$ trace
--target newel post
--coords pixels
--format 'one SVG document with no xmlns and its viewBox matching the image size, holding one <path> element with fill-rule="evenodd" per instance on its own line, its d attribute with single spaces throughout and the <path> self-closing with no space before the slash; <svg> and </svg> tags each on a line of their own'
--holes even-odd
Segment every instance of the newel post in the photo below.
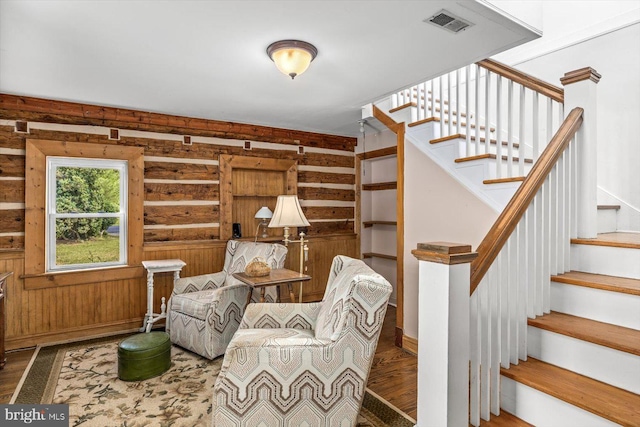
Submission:
<svg viewBox="0 0 640 427">
<path fill-rule="evenodd" d="M 577 188 L 578 195 L 577 202 L 577 237 L 584 238 L 597 238 L 597 84 L 601 77 L 594 69 L 588 67 L 566 73 L 560 80 L 564 87 L 564 110 L 567 115 L 574 107 L 580 107 L 584 109 L 583 122 L 577 136 L 578 163 Z"/>
<path fill-rule="evenodd" d="M 436 426 L 454 426 L 467 427 L 469 423 L 469 353 L 470 263 L 478 254 L 471 251 L 471 246 L 445 242 L 421 243 L 411 252 L 419 261 L 419 319 L 418 354 L 418 401 L 417 426 L 423 427 Z"/>
</svg>

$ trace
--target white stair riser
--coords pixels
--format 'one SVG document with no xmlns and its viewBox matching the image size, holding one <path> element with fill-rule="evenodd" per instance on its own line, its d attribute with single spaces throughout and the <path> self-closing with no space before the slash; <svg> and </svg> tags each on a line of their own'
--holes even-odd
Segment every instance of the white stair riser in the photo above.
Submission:
<svg viewBox="0 0 640 427">
<path fill-rule="evenodd" d="M 608 233 L 617 231 L 617 210 L 611 209 L 598 209 L 597 218 L 597 229 L 598 233 Z"/>
<path fill-rule="evenodd" d="M 403 122 L 407 124 L 417 121 L 417 107 L 406 107 L 392 113 L 387 113 L 391 118 L 398 123 L 402 123 Z"/>
<path fill-rule="evenodd" d="M 578 244 L 571 244 L 571 269 L 573 270 L 591 273 L 623 277 L 640 279 L 640 250 L 636 249 L 590 245 Z"/>
<path fill-rule="evenodd" d="M 525 385 L 501 376 L 501 408 L 521 419 L 537 426 L 556 427 L 602 427 L 619 426 L 610 421 Z"/>
<path fill-rule="evenodd" d="M 640 330 L 640 296 L 633 295 L 561 283 L 551 282 L 550 298 L 551 310 L 612 324 Z"/>
<path fill-rule="evenodd" d="M 636 393 L 640 394 L 640 356 L 620 351 L 564 335 L 530 326 L 528 326 L 527 351 L 529 356 L 615 386 Z"/>
</svg>

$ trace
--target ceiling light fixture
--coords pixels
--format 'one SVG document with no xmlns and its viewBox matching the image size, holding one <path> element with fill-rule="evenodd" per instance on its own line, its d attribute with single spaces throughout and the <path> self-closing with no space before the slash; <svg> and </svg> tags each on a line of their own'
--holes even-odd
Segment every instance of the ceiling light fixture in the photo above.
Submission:
<svg viewBox="0 0 640 427">
<path fill-rule="evenodd" d="M 289 76 L 293 79 L 297 76 L 305 72 L 316 56 L 318 51 L 312 44 L 303 41 L 295 40 L 282 40 L 272 43 L 267 49 L 267 54 L 274 62 L 277 68 L 283 73 Z"/>
</svg>

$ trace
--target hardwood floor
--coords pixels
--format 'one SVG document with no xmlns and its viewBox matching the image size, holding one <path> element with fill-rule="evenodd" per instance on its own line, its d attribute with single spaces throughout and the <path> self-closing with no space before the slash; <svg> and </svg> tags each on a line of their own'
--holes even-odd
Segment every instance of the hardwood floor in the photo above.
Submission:
<svg viewBox="0 0 640 427">
<path fill-rule="evenodd" d="M 417 417 L 417 357 L 400 349 L 394 345 L 395 335 L 396 309 L 390 306 L 387 313 L 369 378 L 368 386 L 371 390 L 414 419 Z M 6 366 L 0 373 L 0 404 L 8 403 L 16 387 L 34 352 L 34 349 L 8 352 Z"/>
</svg>

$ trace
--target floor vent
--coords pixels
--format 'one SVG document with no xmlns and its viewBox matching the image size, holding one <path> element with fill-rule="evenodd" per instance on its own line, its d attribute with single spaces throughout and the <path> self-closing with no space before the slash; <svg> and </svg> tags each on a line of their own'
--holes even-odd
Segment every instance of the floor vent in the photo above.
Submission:
<svg viewBox="0 0 640 427">
<path fill-rule="evenodd" d="M 424 22 L 432 24 L 449 31 L 455 33 L 462 31 L 469 27 L 475 25 L 470 22 L 458 17 L 451 13 L 445 10 L 441 10 L 441 11 L 423 21 Z"/>
</svg>

